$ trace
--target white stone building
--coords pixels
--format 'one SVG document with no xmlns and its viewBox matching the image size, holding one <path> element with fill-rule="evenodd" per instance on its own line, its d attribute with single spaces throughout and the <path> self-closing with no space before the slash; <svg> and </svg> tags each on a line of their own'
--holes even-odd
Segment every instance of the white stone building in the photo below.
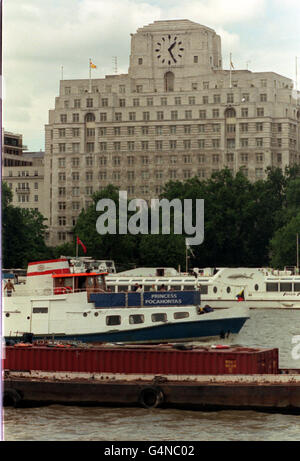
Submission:
<svg viewBox="0 0 300 461">
<path fill-rule="evenodd" d="M 45 128 L 46 143 L 45 160 L 45 190 L 49 193 L 47 215 L 50 226 L 50 244 L 55 245 L 72 239 L 72 228 L 82 208 L 89 204 L 93 193 L 111 183 L 128 192 L 128 197 L 150 198 L 159 196 L 165 183 L 171 180 L 183 181 L 194 176 L 206 180 L 213 172 L 227 167 L 235 174 L 240 168 L 251 181 L 264 178 L 266 166 L 282 167 L 300 162 L 299 134 L 300 118 L 300 106 L 291 79 L 272 72 L 255 73 L 248 70 L 222 70 L 221 38 L 211 29 L 188 20 L 157 21 L 136 31 L 131 38 L 130 64 L 128 74 L 108 75 L 103 79 L 61 80 L 59 96 L 55 100 L 55 108 L 49 111 L 49 122 Z"/>
</svg>

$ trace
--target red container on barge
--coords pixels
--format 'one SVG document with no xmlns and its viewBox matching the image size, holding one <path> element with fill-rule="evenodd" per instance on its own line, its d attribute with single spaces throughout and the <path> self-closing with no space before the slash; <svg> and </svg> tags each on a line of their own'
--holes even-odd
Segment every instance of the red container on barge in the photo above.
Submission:
<svg viewBox="0 0 300 461">
<path fill-rule="evenodd" d="M 278 374 L 279 370 L 278 349 L 267 349 L 235 347 L 230 348 L 188 347 L 182 349 L 177 345 L 147 346 L 110 346 L 106 345 L 95 347 L 68 347 L 32 345 L 7 346 L 3 366 L 3 370 L 18 371 L 74 372 L 149 375 L 229 375 Z"/>
</svg>

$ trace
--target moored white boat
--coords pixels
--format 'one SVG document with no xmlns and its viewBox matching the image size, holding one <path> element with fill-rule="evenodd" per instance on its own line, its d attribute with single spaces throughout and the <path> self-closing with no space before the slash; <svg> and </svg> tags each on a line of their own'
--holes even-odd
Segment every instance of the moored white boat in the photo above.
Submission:
<svg viewBox="0 0 300 461">
<path fill-rule="evenodd" d="M 68 259 L 36 262 L 28 265 L 26 285 L 16 285 L 12 296 L 4 298 L 3 316 L 4 320 L 4 338 L 19 339 L 26 333 L 32 334 L 34 339 L 80 340 L 84 342 L 124 342 L 131 343 L 189 341 L 229 337 L 234 338 L 249 317 L 247 306 L 243 303 L 236 303 L 235 307 L 225 312 L 212 311 L 204 314 L 200 307 L 200 290 L 178 291 L 131 292 L 114 293 L 106 291 L 106 273 L 89 272 L 77 273 L 71 272 Z"/>
<path fill-rule="evenodd" d="M 250 309 L 271 308 L 300 309 L 300 275 L 296 275 L 292 270 L 277 271 L 263 268 L 240 268 L 216 268 L 194 269 L 192 274 L 183 274 L 176 271 L 170 273 L 170 267 L 164 272 L 164 268 L 143 268 L 107 276 L 107 285 L 114 291 L 119 292 L 130 289 L 136 283 L 141 284 L 146 292 L 153 286 L 157 289 L 163 284 L 170 290 L 189 290 L 193 289 L 200 290 L 202 303 L 212 305 L 214 309 L 223 308 L 231 308 L 235 306 L 239 293 L 243 292 L 245 303 Z"/>
</svg>

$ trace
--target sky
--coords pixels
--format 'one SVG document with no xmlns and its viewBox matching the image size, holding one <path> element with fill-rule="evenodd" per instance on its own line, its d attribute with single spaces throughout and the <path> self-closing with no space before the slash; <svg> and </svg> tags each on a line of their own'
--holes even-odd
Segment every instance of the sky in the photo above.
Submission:
<svg viewBox="0 0 300 461">
<path fill-rule="evenodd" d="M 290 78 L 295 82 L 296 77 L 296 57 L 298 57 L 298 90 L 300 87 L 300 0 L 91 0 L 3 0 L 3 27 L 2 36 L 3 82 L 2 86 L 3 102 L 3 126 L 5 130 L 23 135 L 23 142 L 30 151 L 45 150 L 44 127 L 48 122 L 48 111 L 54 108 L 55 99 L 59 91 L 59 81 L 63 72 L 64 79 L 74 79 L 89 78 L 89 58 L 98 66 L 93 72 L 93 78 L 103 78 L 107 75 L 116 73 L 113 58 L 117 57 L 117 73 L 128 73 L 130 46 L 130 34 L 135 33 L 137 29 L 158 20 L 187 19 L 212 28 L 221 36 L 222 44 L 223 68 L 228 70 L 230 52 L 235 69 L 248 69 L 254 72 L 273 71 Z"/>
</svg>

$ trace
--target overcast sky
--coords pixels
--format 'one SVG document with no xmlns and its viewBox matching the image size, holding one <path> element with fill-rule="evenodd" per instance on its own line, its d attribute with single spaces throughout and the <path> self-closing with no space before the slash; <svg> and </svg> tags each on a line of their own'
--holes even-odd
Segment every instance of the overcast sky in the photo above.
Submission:
<svg viewBox="0 0 300 461">
<path fill-rule="evenodd" d="M 118 73 L 128 73 L 130 46 L 130 33 L 135 33 L 137 29 L 156 20 L 187 19 L 212 28 L 221 35 L 222 43 L 223 67 L 229 69 L 229 53 L 232 52 L 235 69 L 245 69 L 247 65 L 251 71 L 273 71 L 295 80 L 296 56 L 298 56 L 298 76 L 300 72 L 300 0 L 95 0 L 4 0 L 3 11 L 3 127 L 8 131 L 23 134 L 23 141 L 30 151 L 44 150 L 44 126 L 48 121 L 48 110 L 54 108 L 54 102 L 58 92 L 62 65 L 65 79 L 89 78 L 89 57 L 98 66 L 93 72 L 93 78 L 102 78 L 106 75 L 114 73 L 113 57 L 117 55 Z M 300 86 L 298 78 L 298 90 Z"/>
</svg>

